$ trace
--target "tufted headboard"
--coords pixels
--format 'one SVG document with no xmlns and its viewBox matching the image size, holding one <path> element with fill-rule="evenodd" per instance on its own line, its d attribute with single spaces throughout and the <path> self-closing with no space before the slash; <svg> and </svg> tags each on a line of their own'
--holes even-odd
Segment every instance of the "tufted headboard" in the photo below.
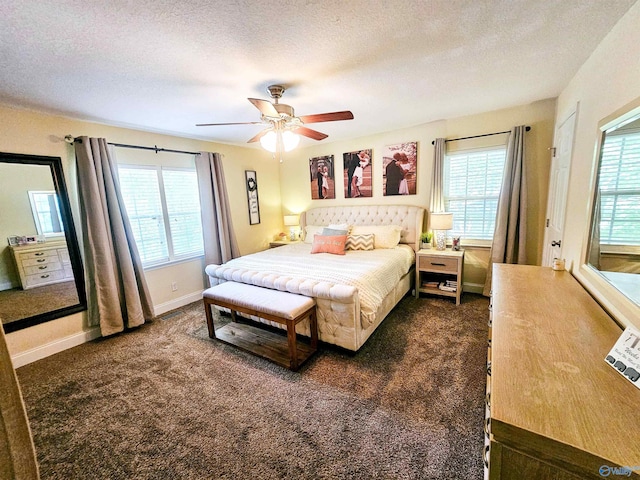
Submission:
<svg viewBox="0 0 640 480">
<path fill-rule="evenodd" d="M 359 206 L 338 206 L 313 208 L 301 213 L 300 218 L 300 224 L 302 231 L 308 225 L 326 226 L 330 224 L 339 224 L 346 223 L 352 225 L 400 225 L 402 230 L 400 243 L 409 244 L 415 250 L 419 250 L 420 237 L 423 227 L 425 209 L 417 206 L 401 205 L 363 205 Z"/>
</svg>

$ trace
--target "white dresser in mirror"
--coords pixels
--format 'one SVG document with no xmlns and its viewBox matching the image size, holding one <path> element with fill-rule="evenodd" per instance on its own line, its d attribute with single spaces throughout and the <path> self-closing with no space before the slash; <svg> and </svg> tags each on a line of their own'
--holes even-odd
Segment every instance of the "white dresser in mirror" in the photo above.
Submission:
<svg viewBox="0 0 640 480">
<path fill-rule="evenodd" d="M 36 287 L 54 283 L 74 280 L 68 249 L 65 240 L 59 241 L 49 241 L 42 243 L 14 246 L 11 247 L 12 254 L 20 280 L 21 286 L 25 290 Z"/>
</svg>

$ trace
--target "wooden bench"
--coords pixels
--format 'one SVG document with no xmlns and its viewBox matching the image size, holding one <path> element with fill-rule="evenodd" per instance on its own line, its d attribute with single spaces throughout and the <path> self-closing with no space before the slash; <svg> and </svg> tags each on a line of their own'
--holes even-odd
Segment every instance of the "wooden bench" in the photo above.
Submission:
<svg viewBox="0 0 640 480">
<path fill-rule="evenodd" d="M 225 282 L 207 289 L 203 293 L 203 298 L 209 334 L 209 337 L 235 346 L 251 353 L 268 359 L 294 371 L 317 350 L 318 335 L 317 330 L 316 305 L 313 298 L 236 282 Z M 287 329 L 287 341 L 285 342 L 282 335 L 252 325 L 236 322 L 236 312 L 255 316 L 285 325 Z M 233 321 L 215 331 L 211 309 L 212 305 L 227 308 L 231 311 Z M 311 337 L 309 345 L 297 341 L 295 328 L 297 324 L 308 317 Z"/>
</svg>

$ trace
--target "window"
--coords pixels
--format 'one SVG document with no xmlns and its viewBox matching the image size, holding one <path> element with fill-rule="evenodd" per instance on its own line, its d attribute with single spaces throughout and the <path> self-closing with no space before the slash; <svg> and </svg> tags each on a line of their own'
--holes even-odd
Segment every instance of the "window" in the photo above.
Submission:
<svg viewBox="0 0 640 480">
<path fill-rule="evenodd" d="M 55 191 L 28 191 L 31 206 L 37 233 L 38 235 L 51 236 L 60 236 L 64 235 L 64 228 L 60 212 L 57 195 Z"/>
<path fill-rule="evenodd" d="M 444 195 L 445 211 L 453 213 L 453 227 L 450 232 L 450 236 L 460 236 L 466 240 L 492 240 L 494 231 L 497 208 L 504 168 L 506 151 L 504 147 L 489 149 L 458 152 L 446 155 L 444 165 Z"/>
<path fill-rule="evenodd" d="M 602 148 L 599 182 L 601 215 L 600 222 L 600 243 L 618 245 L 640 245 L 640 215 L 638 207 L 640 203 L 640 131 L 633 131 L 608 133 Z"/>
<path fill-rule="evenodd" d="M 171 168 L 119 165 L 118 170 L 121 190 L 142 263 L 146 266 L 202 255 L 204 251 L 197 179 L 195 170 Z"/>
</svg>

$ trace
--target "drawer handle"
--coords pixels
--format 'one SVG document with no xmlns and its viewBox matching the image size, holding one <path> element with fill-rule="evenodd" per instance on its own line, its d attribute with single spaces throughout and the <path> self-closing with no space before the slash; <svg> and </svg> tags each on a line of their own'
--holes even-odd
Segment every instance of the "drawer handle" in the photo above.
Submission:
<svg viewBox="0 0 640 480">
<path fill-rule="evenodd" d="M 431 262 L 431 265 L 436 266 L 443 266 L 443 267 L 447 265 L 443 263 L 433 262 Z"/>
<path fill-rule="evenodd" d="M 484 430 L 485 434 L 488 439 L 490 438 L 490 418 L 486 418 L 484 424 Z"/>
<path fill-rule="evenodd" d="M 41 270 L 44 270 L 48 268 L 48 266 L 46 265 L 41 265 L 43 266 L 39 266 L 40 271 Z"/>
<path fill-rule="evenodd" d="M 491 399 L 490 401 L 491 396 L 490 392 L 488 392 L 485 397 L 485 402 L 487 407 L 490 408 L 491 404 Z"/>
<path fill-rule="evenodd" d="M 37 256 L 41 256 L 44 255 L 44 252 L 38 252 L 33 255 Z"/>
<path fill-rule="evenodd" d="M 51 275 L 48 274 L 44 274 L 46 275 L 41 275 L 41 278 L 47 278 Z"/>
<path fill-rule="evenodd" d="M 488 327 L 491 328 L 492 326 L 492 319 L 491 317 L 488 321 Z"/>
<path fill-rule="evenodd" d="M 487 364 L 487 375 L 490 376 L 491 376 L 491 361 L 488 361 Z"/>
<path fill-rule="evenodd" d="M 38 264 L 39 263 L 46 262 L 46 259 L 37 259 Z"/>
<path fill-rule="evenodd" d="M 484 467 L 489 468 L 489 458 L 490 446 L 488 445 L 486 445 L 484 449 L 483 456 Z"/>
</svg>

